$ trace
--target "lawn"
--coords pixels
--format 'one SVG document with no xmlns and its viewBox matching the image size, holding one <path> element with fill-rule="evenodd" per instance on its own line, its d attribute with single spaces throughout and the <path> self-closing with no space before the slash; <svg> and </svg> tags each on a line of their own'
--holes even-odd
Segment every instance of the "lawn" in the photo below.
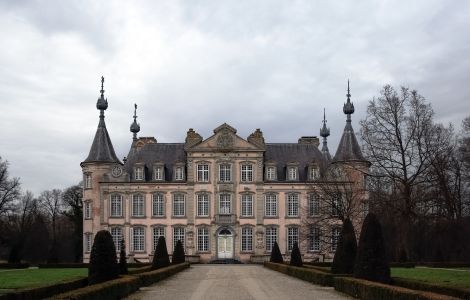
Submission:
<svg viewBox="0 0 470 300">
<path fill-rule="evenodd" d="M 48 285 L 61 282 L 62 281 L 68 281 L 73 279 L 77 279 L 81 277 L 87 276 L 88 268 L 59 268 L 57 269 L 31 269 L 11 270 L 7 270 L 0 272 L 0 289 L 17 289 L 29 287 L 34 287 Z"/>
<path fill-rule="evenodd" d="M 470 272 L 462 269 L 450 270 L 445 269 L 429 268 L 391 268 L 391 273 L 392 277 L 398 277 L 407 279 L 411 279 L 421 281 L 429 283 L 434 283 L 454 287 L 470 288 Z"/>
</svg>

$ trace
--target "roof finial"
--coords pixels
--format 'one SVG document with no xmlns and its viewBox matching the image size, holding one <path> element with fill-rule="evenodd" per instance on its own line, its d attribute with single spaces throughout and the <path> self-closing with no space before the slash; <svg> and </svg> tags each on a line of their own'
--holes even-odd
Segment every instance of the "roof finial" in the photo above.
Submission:
<svg viewBox="0 0 470 300">
<path fill-rule="evenodd" d="M 101 91 L 101 96 L 104 97 L 104 76 L 102 76 L 101 79 L 101 88 L 100 93 Z"/>
<path fill-rule="evenodd" d="M 104 98 L 104 78 L 102 75 L 101 80 L 101 84 L 100 97 L 98 98 L 96 106 L 99 111 L 100 109 L 100 120 L 99 127 L 105 127 L 104 118 L 104 109 L 105 111 L 108 107 L 108 104 L 107 99 Z"/>
<path fill-rule="evenodd" d="M 326 111 L 324 107 L 324 112 L 323 125 L 321 129 L 320 130 L 320 136 L 323 137 L 323 145 L 321 150 L 325 157 L 326 158 L 329 160 L 330 158 L 329 150 L 327 144 L 327 138 L 330 134 L 330 130 L 326 125 L 327 122 L 326 117 Z"/>
<path fill-rule="evenodd" d="M 136 112 L 137 108 L 137 104 L 134 104 L 134 117 L 133 115 L 134 120 L 130 127 L 130 130 L 133 134 L 133 140 L 137 140 L 137 134 L 140 130 L 140 123 L 139 125 L 136 121 L 137 117 Z"/>
<path fill-rule="evenodd" d="M 352 102 L 350 100 L 351 95 L 350 92 L 349 80 L 348 78 L 348 82 L 347 95 L 346 93 L 347 98 L 347 102 L 345 103 L 343 107 L 343 111 L 347 116 L 347 122 L 351 122 L 351 114 L 355 113 L 354 112 L 354 106 Z"/>
</svg>

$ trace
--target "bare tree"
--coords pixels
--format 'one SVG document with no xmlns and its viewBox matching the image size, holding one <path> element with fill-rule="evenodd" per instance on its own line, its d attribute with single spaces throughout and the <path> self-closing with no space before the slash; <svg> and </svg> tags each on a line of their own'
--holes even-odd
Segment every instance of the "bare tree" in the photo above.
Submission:
<svg viewBox="0 0 470 300">
<path fill-rule="evenodd" d="M 8 169 L 8 161 L 3 161 L 0 156 L 0 217 L 10 211 L 14 208 L 14 203 L 20 196 L 21 191 L 20 186 L 19 178 L 9 178 Z"/>
<path fill-rule="evenodd" d="M 69 219 L 73 226 L 74 254 L 74 259 L 76 263 L 81 261 L 83 242 L 82 244 L 83 224 L 83 205 L 82 201 L 83 195 L 83 187 L 80 185 L 75 185 L 66 189 L 62 195 L 63 202 L 65 211 L 64 210 L 64 215 Z"/>
<path fill-rule="evenodd" d="M 57 233 L 57 229 L 58 219 L 62 212 L 62 191 L 58 189 L 51 190 L 47 190 L 41 193 L 39 200 L 40 205 L 41 209 L 48 218 L 50 222 L 51 241 L 51 245 L 49 250 L 49 254 L 48 261 L 52 263 L 58 261 L 58 254 Z"/>
</svg>

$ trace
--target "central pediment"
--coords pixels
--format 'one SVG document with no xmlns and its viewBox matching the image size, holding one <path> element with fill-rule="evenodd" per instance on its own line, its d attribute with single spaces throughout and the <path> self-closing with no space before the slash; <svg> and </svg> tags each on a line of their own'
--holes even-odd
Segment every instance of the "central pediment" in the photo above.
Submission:
<svg viewBox="0 0 470 300">
<path fill-rule="evenodd" d="M 188 148 L 187 151 L 195 152 L 199 151 L 206 152 L 204 151 L 219 152 L 244 151 L 260 151 L 264 150 L 264 149 L 242 138 L 236 134 L 237 130 L 231 126 L 224 122 L 223 124 L 214 129 L 214 134 L 210 137 L 193 146 Z"/>
</svg>

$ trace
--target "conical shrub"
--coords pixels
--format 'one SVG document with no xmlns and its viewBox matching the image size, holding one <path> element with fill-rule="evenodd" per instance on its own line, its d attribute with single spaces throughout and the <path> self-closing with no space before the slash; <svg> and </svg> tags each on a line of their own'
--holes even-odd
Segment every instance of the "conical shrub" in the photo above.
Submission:
<svg viewBox="0 0 470 300">
<path fill-rule="evenodd" d="M 332 265 L 331 270 L 332 274 L 353 274 L 354 270 L 354 266 L 357 249 L 357 243 L 353 225 L 349 219 L 346 219 L 344 222 L 335 254 Z"/>
<path fill-rule="evenodd" d="M 127 257 L 125 247 L 125 242 L 123 238 L 120 243 L 120 250 L 119 269 L 119 273 L 124 275 L 129 273 L 128 272 L 127 261 Z"/>
<path fill-rule="evenodd" d="M 271 253 L 270 262 L 277 263 L 283 263 L 283 258 L 278 245 L 277 242 L 274 242 Z"/>
<path fill-rule="evenodd" d="M 94 284 L 117 278 L 119 274 L 119 269 L 117 261 L 116 249 L 111 235 L 108 230 L 101 230 L 95 236 L 90 256 L 90 262 L 88 272 L 88 280 L 89 284 Z"/>
<path fill-rule="evenodd" d="M 178 240 L 175 246 L 172 258 L 172 264 L 177 264 L 186 262 L 185 261 L 185 255 L 183 245 L 181 241 L 179 240 Z"/>
<path fill-rule="evenodd" d="M 354 277 L 374 281 L 385 283 L 390 283 L 390 269 L 387 261 L 386 256 L 382 232 L 381 226 L 377 218 L 374 214 L 370 213 L 365 218 L 362 228 L 354 268 Z"/>
<path fill-rule="evenodd" d="M 155 269 L 166 267 L 170 265 L 169 255 L 168 254 L 165 237 L 161 236 L 160 236 L 158 240 L 152 264 L 152 268 Z"/>
<path fill-rule="evenodd" d="M 301 255 L 299 247 L 297 242 L 295 242 L 292 249 L 291 254 L 290 265 L 300 267 L 302 267 L 303 264 Z"/>
</svg>

